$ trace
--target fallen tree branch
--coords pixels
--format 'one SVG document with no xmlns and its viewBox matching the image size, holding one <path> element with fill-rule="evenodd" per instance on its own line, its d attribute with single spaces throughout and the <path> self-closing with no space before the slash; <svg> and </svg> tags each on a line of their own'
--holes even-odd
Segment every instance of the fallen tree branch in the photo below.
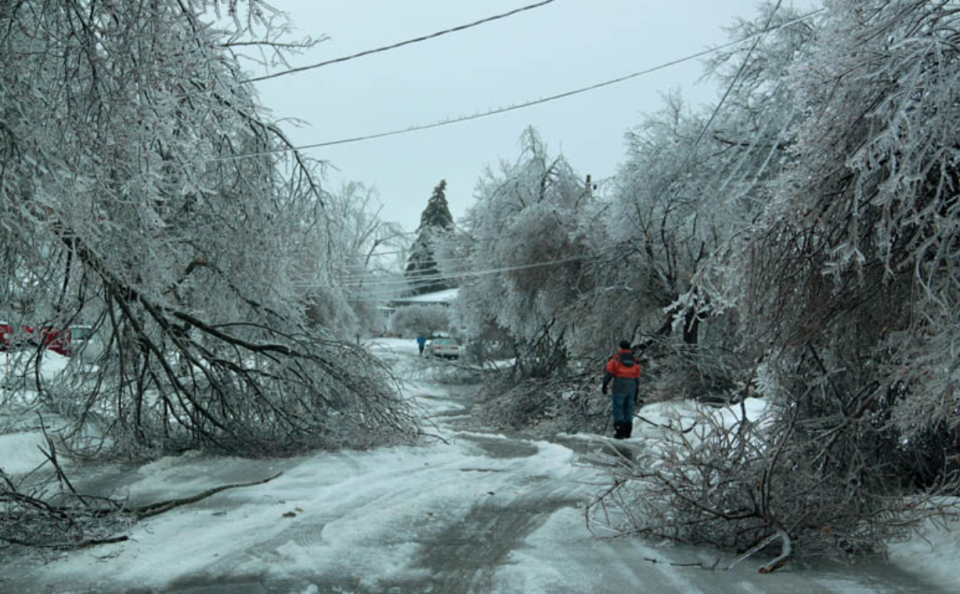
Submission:
<svg viewBox="0 0 960 594">
<path fill-rule="evenodd" d="M 124 509 L 119 502 L 108 500 L 113 506 L 113 510 L 97 509 L 90 509 L 79 494 L 72 493 L 86 505 L 78 508 L 51 506 L 44 501 L 23 495 L 16 491 L 8 493 L 0 492 L 0 500 L 5 499 L 31 508 L 32 513 L 24 517 L 20 525 L 19 534 L 13 529 L 6 534 L 0 533 L 0 541 L 12 545 L 40 548 L 65 549 L 75 549 L 127 541 L 129 536 L 108 536 L 78 540 L 74 542 L 48 542 L 26 539 L 24 535 L 37 533 L 36 522 L 41 526 L 52 518 L 56 522 L 68 522 L 71 526 L 80 527 L 82 535 L 93 523 L 109 516 L 119 523 L 124 517 L 137 521 L 156 516 L 176 508 L 195 503 L 227 490 L 265 484 L 281 476 L 283 472 L 279 472 L 273 476 L 253 482 L 222 485 L 188 497 L 162 501 L 131 509 Z"/>
<path fill-rule="evenodd" d="M 792 542 L 788 534 L 781 528 L 777 528 L 777 532 L 776 536 L 781 540 L 781 554 L 769 563 L 759 568 L 758 572 L 762 574 L 770 573 L 786 564 L 792 557 Z"/>
<path fill-rule="evenodd" d="M 270 477 L 262 480 L 246 483 L 241 483 L 228 485 L 224 485 L 211 489 L 190 497 L 169 500 L 158 502 L 141 507 L 132 510 L 132 514 L 139 520 L 155 516 L 179 507 L 195 503 L 219 493 L 230 489 L 254 486 L 267 483 L 277 478 L 283 474 L 282 471 Z"/>
<path fill-rule="evenodd" d="M 766 547 L 780 537 L 779 533 L 775 533 L 763 539 L 757 544 L 751 548 L 729 565 L 728 570 L 732 570 L 736 565 L 752 556 Z"/>
<path fill-rule="evenodd" d="M 130 537 L 126 536 L 115 537 L 103 539 L 95 539 L 87 540 L 75 543 L 35 543 L 15 538 L 0 536 L 0 540 L 12 545 L 26 546 L 30 547 L 39 548 L 70 549 L 76 549 L 107 544 L 111 544 L 128 541 Z"/>
<path fill-rule="evenodd" d="M 697 425 L 699 421 L 694 420 L 693 424 L 686 429 L 682 428 L 682 424 L 678 421 L 680 428 L 678 429 L 672 426 L 672 424 L 666 425 L 654 422 L 638 414 L 634 414 L 633 416 L 638 419 L 655 427 L 671 430 L 677 430 L 681 434 L 686 434 L 693 430 Z"/>
</svg>

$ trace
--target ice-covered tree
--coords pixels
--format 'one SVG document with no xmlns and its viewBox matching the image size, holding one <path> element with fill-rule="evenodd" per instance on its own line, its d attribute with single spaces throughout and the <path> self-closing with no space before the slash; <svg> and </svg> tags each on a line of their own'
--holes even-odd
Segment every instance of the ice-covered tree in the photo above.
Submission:
<svg viewBox="0 0 960 594">
<path fill-rule="evenodd" d="M 714 418 L 694 442 L 674 430 L 674 444 L 616 477 L 616 486 L 602 500 L 624 502 L 633 519 L 630 531 L 757 552 L 777 542 L 782 553 L 769 567 L 774 568 L 794 555 L 844 555 L 875 551 L 922 516 L 950 513 L 941 495 L 957 492 L 957 414 L 958 274 L 954 264 L 960 244 L 958 105 L 960 18 L 955 2 L 833 0 L 794 51 L 777 50 L 784 68 L 769 68 L 749 86 L 764 112 L 774 108 L 767 100 L 782 92 L 793 121 L 784 134 L 787 157 L 755 191 L 762 202 L 753 223 L 730 237 L 694 282 L 704 281 L 741 318 L 744 347 L 764 352 L 756 369 L 756 387 L 770 402 L 764 422 L 723 423 Z"/>
<path fill-rule="evenodd" d="M 41 400 L 79 419 L 113 419 L 107 426 L 116 446 L 162 447 L 169 444 L 215 445 L 235 451 L 260 452 L 310 446 L 366 445 L 374 439 L 406 436 L 410 419 L 382 369 L 362 351 L 338 340 L 332 332 L 306 324 L 302 256 L 311 246 L 326 246 L 323 225 L 326 203 L 312 164 L 291 148 L 281 131 L 265 117 L 233 51 L 234 46 L 277 48 L 267 30 L 266 5 L 258 0 L 203 1 L 145 0 L 110 2 L 21 0 L 0 9 L 0 226 L 3 234 L 0 281 L 5 319 L 61 327 L 81 319 L 100 326 L 109 343 L 95 377 L 76 386 L 41 387 Z M 231 30 L 221 30 L 202 11 L 220 11 Z"/>
<path fill-rule="evenodd" d="M 593 254 L 589 238 L 595 231 L 597 214 L 591 190 L 562 156 L 552 158 L 536 132 L 531 127 L 521 136 L 521 157 L 514 163 L 502 162 L 499 171 L 488 170 L 476 187 L 477 201 L 465 217 L 459 241 L 466 256 L 453 270 L 464 269 L 481 273 L 461 283 L 460 307 L 471 334 L 479 335 L 492 325 L 505 329 L 518 341 L 521 355 L 517 363 L 523 375 L 545 376 L 564 368 L 568 354 L 568 338 L 576 332 L 578 298 L 590 283 L 589 265 Z"/>
<path fill-rule="evenodd" d="M 771 197 L 773 186 L 789 160 L 792 129 L 800 114 L 786 78 L 790 66 L 812 36 L 812 28 L 804 22 L 794 22 L 797 13 L 774 5 L 765 5 L 756 21 L 739 21 L 730 31 L 731 37 L 740 39 L 781 24 L 785 28 L 719 54 L 708 66 L 708 73 L 722 89 L 716 103 L 695 114 L 676 93 L 665 95 L 663 108 L 627 133 L 628 155 L 619 169 L 606 218 L 611 245 L 602 285 L 614 288 L 630 306 L 626 314 L 637 339 L 664 345 L 659 355 L 670 355 L 675 373 L 662 378 L 666 392 L 674 394 L 684 391 L 703 397 L 729 391 L 750 357 L 740 346 L 737 310 L 729 303 L 715 273 L 727 263 L 728 241 L 744 232 Z M 618 327 L 616 319 L 596 319 L 598 327 Z"/>
<path fill-rule="evenodd" d="M 958 423 L 955 387 L 960 376 L 953 353 L 960 342 L 960 276 L 954 263 L 960 243 L 960 131 L 960 55 L 956 44 L 960 19 L 953 2 L 940 3 L 900 0 L 893 2 L 829 1 L 829 15 L 808 60 L 794 73 L 795 87 L 806 114 L 798 125 L 794 164 L 782 184 L 777 201 L 764 213 L 747 244 L 749 277 L 741 277 L 744 304 L 750 318 L 758 321 L 753 333 L 775 352 L 783 393 L 813 414 L 857 414 L 864 422 L 892 422 L 884 454 L 903 453 L 901 473 L 916 473 L 914 480 L 924 484 L 941 476 L 947 453 L 957 449 L 946 436 Z M 894 446 L 900 433 L 909 445 Z"/>
<path fill-rule="evenodd" d="M 444 290 L 453 286 L 450 280 L 443 278 L 434 253 L 436 241 L 453 228 L 454 222 L 446 198 L 446 180 L 441 180 L 439 184 L 435 187 L 426 207 L 422 213 L 417 236 L 411 248 L 404 274 L 414 295 Z"/>
<path fill-rule="evenodd" d="M 406 246 L 405 234 L 399 224 L 383 220 L 380 216 L 383 207 L 377 191 L 359 182 L 348 182 L 336 191 L 326 192 L 323 222 L 315 235 L 315 243 L 308 248 L 302 259 L 304 265 L 303 276 L 310 322 L 329 328 L 339 328 L 350 336 L 359 331 L 382 331 L 386 321 L 378 308 L 402 292 L 402 260 L 399 256 Z"/>
<path fill-rule="evenodd" d="M 438 332 L 451 333 L 451 309 L 445 305 L 433 304 L 431 305 L 412 305 L 401 307 L 394 312 L 389 321 L 390 330 L 394 333 L 404 337 L 414 337 L 421 336 L 428 337 Z"/>
<path fill-rule="evenodd" d="M 609 211 L 610 237 L 617 248 L 609 250 L 611 277 L 604 283 L 620 288 L 631 305 L 630 315 L 637 324 L 647 322 L 648 330 L 661 326 L 670 329 L 678 311 L 667 317 L 665 325 L 662 313 L 692 288 L 690 282 L 698 267 L 715 248 L 720 238 L 716 219 L 718 194 L 710 182 L 721 177 L 722 160 L 714 158 L 713 147 L 697 141 L 706 120 L 689 113 L 678 94 L 666 97 L 665 108 L 627 134 L 628 155 L 617 176 L 615 193 Z M 683 329 L 690 342 L 695 343 L 698 323 L 694 308 L 687 308 L 688 320 L 683 320 Z"/>
</svg>

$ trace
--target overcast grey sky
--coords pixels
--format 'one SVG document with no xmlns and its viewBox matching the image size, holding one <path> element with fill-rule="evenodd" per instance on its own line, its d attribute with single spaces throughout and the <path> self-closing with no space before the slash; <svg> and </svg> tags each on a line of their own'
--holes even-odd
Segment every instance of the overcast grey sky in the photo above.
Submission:
<svg viewBox="0 0 960 594">
<path fill-rule="evenodd" d="M 256 83 L 262 99 L 275 116 L 305 120 L 304 127 L 284 126 L 296 144 L 315 143 L 393 130 L 492 109 L 563 92 L 652 67 L 728 41 L 724 28 L 736 17 L 754 18 L 757 0 L 557 0 L 552 4 L 505 19 L 414 45 L 310 71 Z M 598 179 L 612 175 L 624 154 L 624 132 L 661 107 L 661 94 L 678 87 L 696 106 L 714 102 L 719 92 L 711 83 L 700 82 L 702 63 L 694 61 L 585 94 L 492 117 L 394 137 L 308 150 L 308 155 L 334 164 L 326 185 L 331 189 L 350 179 L 377 187 L 384 205 L 382 217 L 414 230 L 434 186 L 443 178 L 448 181 L 447 198 L 456 219 L 473 203 L 473 189 L 485 166 L 518 156 L 518 139 L 525 126 L 534 125 L 553 153 L 562 152 L 580 173 Z M 329 36 L 329 40 L 294 60 L 294 65 L 313 63 L 417 37 L 531 4 L 535 0 L 272 0 L 271 5 L 289 14 L 296 38 Z M 820 4 L 815 0 L 785 0 L 783 4 L 806 8 Z"/>
</svg>

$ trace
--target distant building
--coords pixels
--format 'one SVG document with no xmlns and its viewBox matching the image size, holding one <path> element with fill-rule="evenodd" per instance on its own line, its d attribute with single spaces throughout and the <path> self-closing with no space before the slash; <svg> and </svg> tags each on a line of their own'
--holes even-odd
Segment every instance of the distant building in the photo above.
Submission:
<svg viewBox="0 0 960 594">
<path fill-rule="evenodd" d="M 391 299 L 385 306 L 378 308 L 387 320 L 398 309 L 402 307 L 421 305 L 438 305 L 449 306 L 456 300 L 459 290 L 457 287 L 410 297 L 402 297 Z"/>
<path fill-rule="evenodd" d="M 389 301 L 388 307 L 395 308 L 412 305 L 436 305 L 436 304 L 449 306 L 457 299 L 459 288 L 453 288 L 434 292 L 421 294 L 416 296 L 396 298 Z"/>
</svg>

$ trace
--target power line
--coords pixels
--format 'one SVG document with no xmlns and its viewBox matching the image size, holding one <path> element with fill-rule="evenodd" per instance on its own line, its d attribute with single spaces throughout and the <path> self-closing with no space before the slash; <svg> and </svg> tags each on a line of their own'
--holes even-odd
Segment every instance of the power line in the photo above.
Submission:
<svg viewBox="0 0 960 594">
<path fill-rule="evenodd" d="M 593 256 L 578 256 L 557 260 L 536 262 L 527 264 L 474 271 L 468 271 L 446 275 L 439 274 L 427 276 L 416 277 L 410 280 L 387 281 L 380 283 L 370 283 L 365 285 L 371 288 L 383 288 L 397 284 L 396 290 L 407 284 L 439 280 L 446 280 L 479 276 L 555 265 L 594 258 Z M 294 285 L 303 288 L 362 288 L 365 283 L 360 283 L 356 285 L 348 284 L 325 285 L 306 283 L 298 283 Z"/>
<path fill-rule="evenodd" d="M 556 0 L 545 0 L 540 2 L 515 9 L 508 12 L 499 14 L 470 23 L 458 26 L 416 38 L 338 58 L 329 60 L 306 66 L 294 68 L 276 73 L 240 80 L 238 84 L 257 82 L 301 72 L 348 61 L 362 57 L 395 49 L 405 46 L 430 40 L 439 37 L 468 29 L 513 16 L 520 13 L 542 7 Z"/>
<path fill-rule="evenodd" d="M 459 272 L 445 273 L 438 271 L 408 278 L 369 279 L 365 278 L 340 280 L 335 287 L 341 288 L 354 289 L 398 286 L 457 278 L 464 278 L 480 274 L 484 274 L 516 270 L 516 266 L 494 269 L 482 270 L 478 272 L 463 270 Z M 534 262 L 520 266 L 520 268 L 529 268 L 567 262 L 586 258 L 584 257 L 542 262 Z"/>
<path fill-rule="evenodd" d="M 369 270 L 364 264 L 345 264 L 346 272 L 346 276 L 364 277 L 368 276 Z M 434 255 L 434 260 L 437 264 L 448 265 L 452 263 L 460 263 L 470 261 L 474 259 L 474 256 L 461 256 L 445 258 L 438 258 Z M 410 252 L 398 251 L 397 254 L 408 253 Z"/>
<path fill-rule="evenodd" d="M 365 269 L 362 264 L 352 265 L 348 264 L 342 273 L 333 273 L 338 282 L 342 283 L 347 282 L 363 282 L 370 281 L 377 282 L 392 275 L 400 274 L 400 271 L 387 271 L 383 269 Z M 437 259 L 435 262 L 438 267 L 458 267 L 468 265 L 474 260 L 474 256 L 465 256 L 461 257 Z"/>
<path fill-rule="evenodd" d="M 399 250 L 384 252 L 377 252 L 369 255 L 370 257 L 374 257 L 392 255 L 403 254 L 408 253 L 412 250 L 408 249 L 406 250 Z M 368 256 L 364 254 L 354 256 L 362 259 Z M 403 235 L 412 235 L 418 232 L 411 232 L 410 233 L 406 233 Z"/>
<path fill-rule="evenodd" d="M 223 161 L 257 157 L 294 151 L 360 142 L 427 130 L 493 116 L 550 102 L 589 92 L 617 84 L 711 54 L 761 37 L 769 33 L 805 21 L 827 9 L 820 8 L 790 21 L 731 42 L 620 77 L 542 98 L 528 101 L 469 115 L 463 115 L 431 123 L 383 132 L 297 146 L 215 158 L 211 161 Z"/>
<path fill-rule="evenodd" d="M 763 36 L 757 36 L 735 75 L 728 86 L 724 94 L 714 109 L 709 119 L 700 132 L 693 145 L 680 165 L 677 170 L 678 174 L 684 171 L 687 164 L 696 152 L 698 146 L 722 109 L 722 107 L 744 71 Z M 772 22 L 774 17 L 782 4 L 782 0 L 778 0 L 776 5 L 771 12 L 764 27 L 765 30 L 769 30 L 769 26 Z"/>
</svg>

